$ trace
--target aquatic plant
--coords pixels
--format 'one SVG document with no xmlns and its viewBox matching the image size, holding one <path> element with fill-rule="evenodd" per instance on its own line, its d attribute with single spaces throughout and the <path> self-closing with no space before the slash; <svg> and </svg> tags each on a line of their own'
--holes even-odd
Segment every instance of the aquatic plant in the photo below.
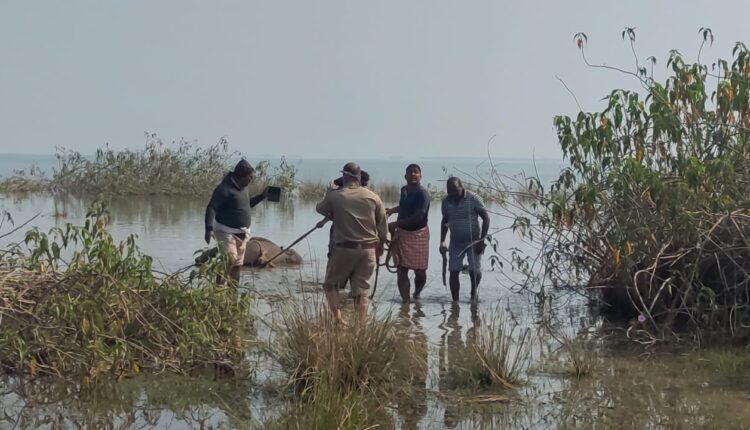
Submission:
<svg viewBox="0 0 750 430">
<path fill-rule="evenodd" d="M 379 195 L 384 203 L 398 203 L 400 198 L 401 192 L 401 185 L 373 182 L 372 187 L 375 192 Z"/>
<path fill-rule="evenodd" d="M 389 319 L 368 318 L 364 323 L 353 323 L 347 327 L 336 326 L 322 306 L 303 304 L 285 308 L 282 317 L 283 321 L 278 330 L 278 340 L 271 350 L 273 355 L 282 367 L 290 376 L 290 382 L 303 396 L 317 385 L 329 385 L 343 392 L 365 390 L 373 394 L 379 393 L 392 395 L 410 387 L 408 383 L 422 373 L 426 365 L 416 358 L 413 353 L 415 346 L 408 336 L 398 332 L 394 322 Z"/>
<path fill-rule="evenodd" d="M 217 287 L 213 280 L 226 263 L 219 258 L 203 265 L 200 272 L 187 279 L 179 273 L 162 274 L 152 268 L 152 259 L 139 251 L 134 235 L 117 244 L 107 230 L 108 216 L 103 206 L 95 204 L 89 212 L 82 226 L 67 225 L 44 234 L 36 228 L 27 232 L 24 242 L 0 254 L 0 364 L 4 371 L 32 377 L 52 375 L 88 384 L 102 377 L 118 379 L 146 372 L 172 371 L 180 374 L 207 367 L 223 373 L 246 372 L 246 351 L 254 339 L 250 314 L 250 299 L 231 286 Z"/>
<path fill-rule="evenodd" d="M 482 315 L 480 319 L 483 323 L 468 336 L 466 343 L 453 352 L 453 362 L 446 377 L 448 386 L 454 389 L 475 388 L 487 388 L 494 387 L 502 389 L 513 389 L 523 382 L 523 378 L 529 368 L 532 357 L 532 346 L 534 339 L 532 331 L 528 328 L 522 328 L 506 313 L 495 310 Z"/>
<path fill-rule="evenodd" d="M 562 373 L 569 374 L 577 379 L 581 379 L 588 376 L 593 372 L 598 356 L 597 352 L 589 345 L 583 337 L 569 335 L 565 330 L 549 325 L 544 325 L 545 333 L 560 345 L 553 356 L 562 366 Z"/>
<path fill-rule="evenodd" d="M 27 169 L 15 169 L 12 176 L 8 177 L 0 178 L 0 193 L 9 194 L 37 193 L 50 191 L 52 187 L 52 183 L 38 167 L 34 166 Z"/>
<path fill-rule="evenodd" d="M 97 149 L 93 157 L 88 157 L 78 152 L 58 148 L 57 155 L 60 166 L 52 176 L 52 186 L 58 190 L 82 193 L 121 195 L 145 195 L 156 194 L 179 195 L 191 195 L 209 192 L 231 167 L 231 163 L 239 158 L 239 154 L 228 149 L 228 142 L 223 137 L 215 144 L 205 148 L 195 146 L 184 140 L 166 144 L 154 133 L 145 133 L 146 142 L 143 150 L 115 150 L 107 146 Z"/>
<path fill-rule="evenodd" d="M 267 350 L 289 377 L 287 385 L 297 394 L 290 406 L 297 423 L 330 423 L 336 425 L 310 428 L 347 428 L 354 423 L 373 423 L 382 422 L 385 408 L 402 397 L 424 388 L 426 364 L 414 350 L 418 347 L 408 333 L 399 332 L 396 325 L 390 318 L 381 319 L 372 317 L 365 322 L 352 322 L 350 326 L 343 327 L 335 324 L 322 306 L 304 302 L 284 308 L 281 312 L 281 321 L 275 329 L 277 339 Z M 289 428 L 301 428 L 296 424 Z"/>
</svg>

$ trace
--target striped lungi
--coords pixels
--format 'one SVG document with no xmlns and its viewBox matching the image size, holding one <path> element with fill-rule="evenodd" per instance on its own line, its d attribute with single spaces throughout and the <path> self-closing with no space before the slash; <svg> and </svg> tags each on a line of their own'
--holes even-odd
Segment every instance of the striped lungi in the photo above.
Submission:
<svg viewBox="0 0 750 430">
<path fill-rule="evenodd" d="M 428 268 L 429 252 L 429 228 L 425 227 L 415 231 L 410 231 L 401 229 L 397 229 L 394 241 L 393 258 L 397 267 L 415 270 L 425 270 Z"/>
</svg>

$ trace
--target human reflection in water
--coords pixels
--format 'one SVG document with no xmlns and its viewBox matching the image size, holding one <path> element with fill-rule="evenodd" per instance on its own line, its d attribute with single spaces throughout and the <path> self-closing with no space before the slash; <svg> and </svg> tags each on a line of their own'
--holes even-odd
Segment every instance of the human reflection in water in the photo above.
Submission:
<svg viewBox="0 0 750 430">
<path fill-rule="evenodd" d="M 478 313 L 478 308 L 476 302 L 470 305 L 471 326 L 466 330 L 466 343 L 463 339 L 463 330 L 460 319 L 460 305 L 455 302 L 449 305 L 448 312 L 444 306 L 442 311 L 443 321 L 438 327 L 443 330 L 440 340 L 439 353 L 439 386 L 441 393 L 457 389 L 455 378 L 462 373 L 461 362 L 468 348 L 475 339 L 481 326 L 481 322 Z M 443 423 L 446 428 L 456 428 L 461 418 L 457 406 L 446 401 L 443 419 Z"/>
<path fill-rule="evenodd" d="M 420 303 L 414 302 L 412 312 L 409 304 L 402 304 L 399 312 L 402 334 L 408 338 L 413 343 L 415 358 L 412 377 L 413 395 L 399 396 L 397 400 L 398 413 L 402 421 L 401 428 L 406 430 L 419 428 L 419 423 L 425 416 L 427 411 L 426 396 L 426 383 L 428 372 L 427 362 L 428 358 L 428 347 L 427 338 L 421 324 L 422 320 L 425 316 Z"/>
</svg>

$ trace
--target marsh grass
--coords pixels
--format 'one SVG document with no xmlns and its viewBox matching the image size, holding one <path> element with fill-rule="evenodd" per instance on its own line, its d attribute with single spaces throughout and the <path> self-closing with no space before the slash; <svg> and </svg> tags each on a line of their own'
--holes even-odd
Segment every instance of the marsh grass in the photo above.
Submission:
<svg viewBox="0 0 750 430">
<path fill-rule="evenodd" d="M 318 181 L 304 182 L 299 183 L 297 190 L 297 196 L 301 201 L 310 202 L 316 202 L 322 200 L 329 185 L 319 180 Z"/>
<path fill-rule="evenodd" d="M 55 189 L 83 193 L 118 195 L 191 195 L 208 192 L 217 184 L 230 168 L 233 161 L 239 158 L 239 154 L 229 150 L 227 140 L 222 138 L 215 144 L 205 148 L 199 147 L 183 140 L 169 144 L 164 143 L 156 134 L 145 133 L 146 143 L 142 150 L 124 150 L 118 151 L 106 146 L 97 150 L 93 157 L 87 157 L 78 152 L 58 148 L 57 156 L 60 166 L 53 174 L 52 184 Z"/>
<path fill-rule="evenodd" d="M 27 169 L 17 169 L 13 171 L 13 175 L 9 177 L 0 178 L 0 193 L 8 194 L 39 193 L 51 191 L 52 186 L 51 182 L 38 167 L 33 166 Z"/>
<path fill-rule="evenodd" d="M 556 367 L 548 367 L 548 371 L 555 373 L 560 373 L 572 376 L 577 379 L 581 379 L 591 375 L 595 369 L 599 356 L 586 339 L 580 336 L 576 337 L 571 336 L 562 329 L 547 326 L 544 331 L 555 341 L 560 345 L 554 355 Z"/>
<path fill-rule="evenodd" d="M 493 311 L 483 316 L 484 325 L 480 327 L 457 352 L 456 359 L 446 376 L 449 387 L 455 389 L 497 388 L 504 389 L 514 389 L 521 385 L 532 361 L 532 346 L 535 339 L 534 333 L 528 328 L 522 328 L 509 316 L 505 313 Z"/>
<path fill-rule="evenodd" d="M 389 318 L 372 318 L 360 323 L 352 320 L 349 326 L 345 327 L 334 324 L 324 307 L 314 301 L 290 304 L 282 310 L 279 325 L 274 329 L 276 340 L 267 349 L 288 377 L 286 385 L 295 394 L 288 405 L 291 417 L 283 417 L 282 421 L 292 428 L 357 428 L 382 422 L 387 417 L 386 408 L 418 390 L 423 390 L 426 364 L 411 337 L 398 330 L 396 323 Z"/>
<path fill-rule="evenodd" d="M 337 390 L 343 393 L 362 391 L 372 394 L 390 396 L 408 393 L 411 382 L 424 372 L 426 364 L 417 359 L 413 342 L 402 334 L 397 332 L 396 324 L 390 319 L 369 318 L 365 323 L 352 322 L 347 328 L 333 324 L 324 307 L 308 305 L 290 306 L 285 309 L 275 349 L 275 358 L 290 377 L 289 382 L 302 397 L 315 393 L 318 386 Z"/>
<path fill-rule="evenodd" d="M 375 182 L 372 186 L 373 190 L 379 195 L 384 203 L 389 204 L 398 203 L 400 198 L 401 189 L 402 185 L 383 183 L 379 183 Z"/>
<path fill-rule="evenodd" d="M 741 349 L 737 348 L 730 349 L 726 348 L 708 349 L 700 350 L 683 355 L 682 359 L 686 364 L 717 377 L 727 380 L 732 380 L 739 385 L 745 385 L 750 382 L 750 352 L 748 348 Z"/>
<path fill-rule="evenodd" d="M 247 373 L 246 351 L 254 340 L 249 297 L 238 294 L 232 286 L 218 287 L 213 282 L 226 263 L 221 259 L 214 259 L 188 280 L 176 273 L 162 274 L 152 269 L 152 259 L 139 251 L 133 235 L 118 244 L 107 230 L 108 215 L 102 206 L 94 206 L 82 226 L 67 225 L 47 233 L 34 229 L 27 232 L 24 242 L 0 253 L 0 298 L 3 302 L 0 324 L 0 363 L 5 372 L 33 377 L 51 375 L 87 385 L 102 377 L 115 380 L 145 372 L 161 372 L 165 370 L 185 374 L 199 369 L 212 368 L 222 374 Z"/>
</svg>

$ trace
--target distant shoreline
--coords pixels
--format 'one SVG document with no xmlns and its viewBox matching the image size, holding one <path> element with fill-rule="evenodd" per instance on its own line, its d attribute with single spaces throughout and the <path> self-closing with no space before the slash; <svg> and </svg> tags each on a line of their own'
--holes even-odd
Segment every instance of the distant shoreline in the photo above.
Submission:
<svg viewBox="0 0 750 430">
<path fill-rule="evenodd" d="M 256 154 L 241 154 L 242 156 L 253 159 L 278 159 L 285 158 L 288 160 L 306 160 L 349 161 L 353 160 L 358 161 L 373 161 L 396 162 L 428 161 L 433 162 L 445 161 L 472 162 L 490 162 L 490 157 L 439 156 L 403 157 L 399 158 L 383 156 L 384 157 L 364 157 L 360 158 L 354 157 L 347 158 L 343 157 L 327 157 L 315 156 Z M 560 163 L 566 162 L 563 158 L 545 157 L 492 157 L 491 160 L 496 163 L 506 162 L 511 163 L 527 162 Z M 4 157 L 24 158 L 27 157 L 31 158 L 35 157 L 44 158 L 56 158 L 56 154 L 52 153 L 20 153 L 0 152 L 0 159 Z M 88 157 L 93 157 L 96 153 L 81 153 L 81 155 Z"/>
</svg>

